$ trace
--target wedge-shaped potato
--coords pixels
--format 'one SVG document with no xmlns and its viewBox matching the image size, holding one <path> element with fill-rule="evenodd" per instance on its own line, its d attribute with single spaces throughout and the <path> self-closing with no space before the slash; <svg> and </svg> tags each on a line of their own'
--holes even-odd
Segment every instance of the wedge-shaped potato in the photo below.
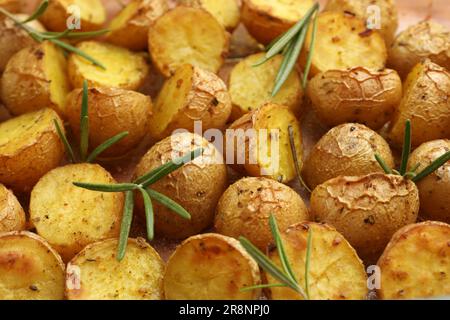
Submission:
<svg viewBox="0 0 450 320">
<path fill-rule="evenodd" d="M 424 21 L 411 26 L 399 34 L 392 45 L 389 51 L 388 65 L 399 72 L 403 79 L 406 77 L 416 64 L 427 58 L 450 71 L 450 29 L 438 23 L 431 21 Z"/>
<path fill-rule="evenodd" d="M 109 173 L 99 165 L 84 163 L 64 166 L 54 169 L 41 178 L 31 192 L 30 205 L 30 219 L 36 228 L 38 234 L 45 238 L 61 255 L 64 261 L 68 261 L 88 244 L 105 239 L 118 236 L 124 201 L 122 193 L 107 193 L 91 191 L 74 186 L 73 182 L 108 184 L 116 183 Z"/>
<path fill-rule="evenodd" d="M 259 298 L 260 290 L 254 290 L 245 292 L 241 291 L 242 288 L 260 284 L 260 274 L 258 265 L 248 254 L 238 241 L 232 238 L 212 233 L 208 233 L 191 237 L 184 241 L 175 251 L 169 259 L 164 277 L 164 290 L 166 299 L 173 300 L 250 300 Z"/>
<path fill-rule="evenodd" d="M 7 233 L 0 233 L 0 300 L 62 300 L 64 297 L 64 273 L 65 267 L 63 262 L 58 254 L 44 239 L 33 233 L 24 231 L 16 231 Z"/>
<path fill-rule="evenodd" d="M 201 121 L 202 129 L 206 131 L 211 128 L 223 129 L 224 128 L 231 113 L 231 100 L 225 84 L 218 76 L 213 73 L 191 65 L 184 65 L 176 71 L 174 75 L 165 82 L 155 102 L 153 114 L 150 120 L 150 135 L 156 142 L 172 134 L 174 130 L 183 129 L 194 132 L 194 121 Z"/>
<path fill-rule="evenodd" d="M 116 258 L 118 239 L 111 239 L 105 240 L 88 245 L 68 263 L 66 274 L 66 296 L 70 300 L 163 300 L 163 285 L 164 263 L 157 252 L 142 238 L 128 240 L 125 258 L 119 262 Z"/>
<path fill-rule="evenodd" d="M 118 88 L 111 88 L 91 87 L 88 92 L 89 116 L 90 125 L 89 136 L 89 145 L 94 148 L 113 136 L 125 131 L 129 133 L 126 137 L 111 147 L 101 154 L 102 157 L 117 157 L 122 156 L 137 146 L 144 138 L 148 131 L 149 118 L 151 116 L 152 104 L 150 97 L 137 92 Z M 79 88 L 71 92 L 67 99 L 67 118 L 73 131 L 78 138 L 80 134 L 80 118 L 82 101 L 83 89 Z"/>
<path fill-rule="evenodd" d="M 296 175 L 295 164 L 290 145 L 288 127 L 292 126 L 298 161 L 301 166 L 302 158 L 302 141 L 300 125 L 294 114 L 290 111 L 288 107 L 269 103 L 241 117 L 232 124 L 227 131 L 226 136 L 226 150 L 227 164 L 232 164 L 238 170 L 243 171 L 252 176 L 264 176 L 284 183 L 293 180 Z"/>
<path fill-rule="evenodd" d="M 168 5 L 167 0 L 132 0 L 111 22 L 108 28 L 112 31 L 107 36 L 107 41 L 116 45 L 124 47 L 133 50 L 146 50 L 148 46 L 148 34 L 150 26 L 154 23 L 155 20 L 165 13 L 168 9 Z"/>
<path fill-rule="evenodd" d="M 10 12 L 20 12 L 21 10 L 21 0 L 0 0 L 0 7 L 1 7 L 9 11 Z"/>
<path fill-rule="evenodd" d="M 42 109 L 42 110 L 30 113 L 11 119 L 0 124 L 0 182 L 18 192 L 27 192 L 31 190 L 34 185 L 45 173 L 58 166 L 64 155 L 64 148 L 55 128 L 54 121 L 58 121 L 60 127 L 64 127 L 62 121 L 53 109 Z"/>
<path fill-rule="evenodd" d="M 281 234 L 287 257 L 291 267 L 302 288 L 305 288 L 305 272 L 308 232 L 312 232 L 310 262 L 310 267 L 308 275 L 310 300 L 365 300 L 368 293 L 366 272 L 363 264 L 355 251 L 341 234 L 331 227 L 327 225 L 310 222 L 304 222 L 290 227 Z M 301 296 L 290 288 L 270 288 L 268 292 L 271 299 L 278 300 L 301 300 Z M 272 247 L 269 250 L 269 257 L 275 264 L 282 268 L 280 259 L 276 248 Z M 269 284 L 280 282 L 267 274 L 267 280 Z"/>
<path fill-rule="evenodd" d="M 106 21 L 106 11 L 101 0 L 50 0 L 48 8 L 40 18 L 40 20 L 48 30 L 62 32 L 69 28 L 72 29 L 84 31 L 91 31 L 100 29 Z"/>
<path fill-rule="evenodd" d="M 450 271 L 450 247 L 449 243 L 450 235 L 450 225 L 440 222 L 429 221 L 421 223 L 413 224 L 400 229 L 393 237 L 378 262 L 381 272 L 381 287 L 378 291 L 378 294 L 381 299 L 402 299 L 425 298 L 429 297 L 433 298 L 437 298 L 450 295 L 450 283 L 449 279 Z"/>
<path fill-rule="evenodd" d="M 406 120 L 411 120 L 412 130 L 412 146 L 416 147 L 425 142 L 437 139 L 450 137 L 450 72 L 434 63 L 429 60 L 425 60 L 414 67 L 404 84 L 404 95 L 391 123 L 389 137 L 393 145 L 400 148 L 402 145 Z"/>
<path fill-rule="evenodd" d="M 236 120 L 243 115 L 267 103 L 274 103 L 287 106 L 297 115 L 301 115 L 301 108 L 303 96 L 303 90 L 299 74 L 294 70 L 288 78 L 283 86 L 275 96 L 271 96 L 277 74 L 283 59 L 280 54 L 262 65 L 255 67 L 254 65 L 264 59 L 265 53 L 259 53 L 247 57 L 237 64 L 231 72 L 229 80 L 229 89 L 233 105 L 232 119 Z"/>
<path fill-rule="evenodd" d="M 208 12 L 205 9 L 180 6 L 174 9 L 169 11 L 158 19 L 156 21 L 149 32 L 149 52 L 156 67 L 164 76 L 168 77 L 174 73 L 178 68 L 184 64 L 190 64 L 212 72 L 217 73 L 222 65 L 228 52 L 229 36 L 222 25 Z"/>
<path fill-rule="evenodd" d="M 184 5 L 203 8 L 209 12 L 230 32 L 234 30 L 238 25 L 240 21 L 240 10 L 238 0 L 216 1 L 218 0 L 179 0 L 179 4 L 180 3 Z"/>
<path fill-rule="evenodd" d="M 269 43 L 288 29 L 305 15 L 310 8 L 314 5 L 315 1 L 311 0 L 242 0 L 241 19 L 249 32 L 256 40 L 265 45 Z"/>
<path fill-rule="evenodd" d="M 4 185 L 0 184 L 0 232 L 19 231 L 26 229 L 26 218 L 25 213 L 21 205 L 17 199 L 11 191 L 7 189 Z"/>
<path fill-rule="evenodd" d="M 124 48 L 105 43 L 93 41 L 85 41 L 78 44 L 77 47 L 104 65 L 106 69 L 102 69 L 80 56 L 75 54 L 70 54 L 68 62 L 68 74 L 73 87 L 78 88 L 82 87 L 84 79 L 88 81 L 89 86 L 98 87 L 113 87 L 134 90 L 140 89 L 149 73 L 149 67 L 143 55 L 132 52 Z"/>
<path fill-rule="evenodd" d="M 340 176 L 352 176 L 363 175 L 378 172 L 384 172 L 374 156 L 378 153 L 392 169 L 395 165 L 394 158 L 388 143 L 376 132 L 360 124 L 348 123 L 333 128 L 324 135 L 311 150 L 309 155 L 304 164 L 302 172 L 305 181 L 311 190 L 330 179 Z"/>
<path fill-rule="evenodd" d="M 314 110 L 321 122 L 329 126 L 334 126 L 350 122 L 362 123 L 375 130 L 379 129 L 390 120 L 401 100 L 402 96 L 402 83 L 400 78 L 396 71 L 388 69 L 377 71 L 372 71 L 363 67 L 356 67 L 351 69 L 341 70 L 331 70 L 318 74 L 312 78 L 309 84 L 307 92 L 309 98 L 311 99 Z"/>
<path fill-rule="evenodd" d="M 1 99 L 10 112 L 14 115 L 18 115 L 48 107 L 53 109 L 63 116 L 66 100 L 66 96 L 70 90 L 70 85 L 66 73 L 67 63 L 62 50 L 50 42 L 44 42 L 36 46 L 24 48 L 12 56 L 7 65 L 3 74 L 1 84 Z"/>
<path fill-rule="evenodd" d="M 378 31 L 367 29 L 364 20 L 358 18 L 353 15 L 340 12 L 327 11 L 319 14 L 316 38 L 314 49 L 311 62 L 311 75 L 315 75 L 321 72 L 338 69 L 345 69 L 359 66 L 374 70 L 380 70 L 384 69 L 387 57 L 387 52 L 384 40 Z M 312 31 L 312 26 L 307 35 L 305 42 L 305 46 L 300 58 L 300 64 L 304 67 L 306 63 L 308 54 L 310 50 Z"/>
</svg>

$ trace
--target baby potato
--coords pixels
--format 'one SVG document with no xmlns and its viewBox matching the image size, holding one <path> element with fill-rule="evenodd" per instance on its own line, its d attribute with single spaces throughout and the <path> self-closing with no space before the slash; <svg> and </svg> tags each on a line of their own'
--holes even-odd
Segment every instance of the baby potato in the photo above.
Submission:
<svg viewBox="0 0 450 320">
<path fill-rule="evenodd" d="M 339 69 L 346 69 L 358 66 L 373 70 L 380 70 L 384 69 L 387 57 L 387 52 L 384 40 L 378 31 L 367 29 L 364 21 L 350 14 L 339 12 L 328 11 L 319 14 L 317 21 L 317 31 L 315 44 L 311 62 L 311 75 L 313 76 L 324 71 Z M 312 26 L 308 32 L 305 41 L 305 47 L 300 57 L 300 63 L 303 69 L 305 67 L 311 43 L 312 31 Z"/>
<path fill-rule="evenodd" d="M 13 13 L 20 12 L 21 8 L 21 0 L 0 0 L 0 7 L 5 9 L 8 11 Z"/>
<path fill-rule="evenodd" d="M 156 67 L 164 76 L 169 77 L 183 64 L 190 64 L 211 72 L 217 73 L 224 62 L 224 60 L 228 53 L 229 39 L 229 35 L 221 24 L 207 11 L 203 9 L 183 6 L 178 6 L 158 18 L 150 30 L 148 35 L 149 49 L 153 62 Z"/>
<path fill-rule="evenodd" d="M 239 25 L 240 19 L 240 10 L 238 0 L 216 1 L 218 0 L 179 0 L 179 3 L 183 5 L 203 8 L 204 9 L 212 14 L 225 28 L 227 30 L 231 32 Z"/>
<path fill-rule="evenodd" d="M 248 239 L 261 250 L 265 251 L 267 247 L 273 240 L 269 224 L 269 218 L 272 213 L 277 220 L 280 229 L 284 230 L 290 225 L 304 221 L 309 219 L 308 211 L 301 197 L 292 189 L 285 185 L 270 179 L 249 177 L 241 179 L 232 185 L 225 191 L 220 200 L 216 210 L 215 227 L 219 233 L 236 238 L 243 236 Z"/>
<path fill-rule="evenodd" d="M 26 229 L 26 218 L 25 213 L 21 205 L 17 199 L 11 191 L 7 189 L 4 185 L 0 184 L 0 233 L 3 232 L 18 231 Z"/>
<path fill-rule="evenodd" d="M 150 135 L 156 142 L 170 135 L 177 129 L 185 129 L 192 132 L 194 131 L 194 121 L 201 121 L 202 129 L 206 131 L 211 128 L 224 129 L 232 109 L 230 96 L 228 92 L 225 84 L 218 76 L 213 73 L 191 65 L 186 64 L 177 69 L 173 76 L 166 80 L 155 102 L 153 115 L 150 119 Z"/>
<path fill-rule="evenodd" d="M 427 20 L 411 26 L 399 34 L 390 48 L 388 60 L 388 65 L 397 71 L 404 78 L 408 75 L 415 65 L 428 58 L 433 62 L 449 70 L 450 70 L 450 30 L 445 26 L 433 21 Z"/>
<path fill-rule="evenodd" d="M 68 263 L 66 274 L 66 295 L 69 300 L 161 300 L 163 296 L 163 285 L 164 263 L 158 253 L 142 238 L 128 239 L 126 255 L 122 261 L 117 261 L 116 256 L 118 243 L 118 239 L 108 239 L 88 245 Z"/>
<path fill-rule="evenodd" d="M 47 240 L 61 255 L 64 261 L 68 261 L 90 243 L 113 237 L 118 237 L 120 229 L 124 199 L 122 193 L 107 193 L 88 190 L 74 186 L 73 182 L 97 183 L 102 184 L 112 184 L 116 182 L 110 174 L 100 166 L 95 164 L 82 163 L 78 164 L 68 165 L 54 169 L 41 178 L 32 190 L 30 200 L 30 219 L 36 229 L 38 234 Z"/>
<path fill-rule="evenodd" d="M 438 139 L 450 137 L 450 72 L 434 63 L 429 60 L 425 60 L 414 67 L 404 83 L 404 94 L 400 104 L 397 108 L 390 126 L 389 140 L 395 147 L 400 148 L 402 145 L 405 127 L 405 123 L 409 118 L 412 128 L 412 146 L 416 147 L 425 142 Z"/>
<path fill-rule="evenodd" d="M 358 124 L 348 123 L 336 127 L 327 132 L 312 149 L 304 164 L 302 173 L 306 183 L 311 190 L 330 179 L 340 176 L 353 176 L 364 175 L 377 172 L 383 172 L 383 170 L 375 158 L 375 154 L 379 154 L 390 168 L 393 168 L 395 164 L 393 155 L 388 144 L 379 134 L 363 125 Z"/>
<path fill-rule="evenodd" d="M 314 5 L 315 1 L 311 0 L 242 0 L 241 18 L 243 23 L 249 32 L 256 40 L 265 45 L 269 44 L 274 39 L 286 31 L 306 14 L 309 9 Z"/>
<path fill-rule="evenodd" d="M 308 275 L 310 285 L 309 289 L 310 299 L 315 300 L 365 300 L 368 293 L 367 284 L 367 277 L 364 266 L 355 251 L 341 234 L 328 225 L 311 222 L 304 222 L 289 227 L 281 232 L 281 236 L 289 263 L 302 288 L 305 288 L 305 274 L 306 256 L 308 233 L 312 231 L 311 244 L 310 267 Z M 301 300 L 301 296 L 290 288 L 268 288 L 268 296 L 274 300 Z M 269 258 L 282 269 L 280 258 L 276 247 L 269 247 Z M 280 282 L 266 273 L 268 284 L 274 284 Z"/>
<path fill-rule="evenodd" d="M 73 87 L 78 88 L 82 88 L 84 80 L 88 80 L 88 85 L 94 87 L 111 87 L 132 90 L 137 90 L 142 86 L 149 73 L 149 67 L 143 55 L 132 52 L 124 48 L 101 42 L 93 41 L 85 41 L 78 44 L 77 48 L 88 54 L 104 65 L 106 69 L 102 69 L 80 56 L 72 53 L 69 57 L 68 62 L 68 75 Z"/>
<path fill-rule="evenodd" d="M 126 130 L 129 134 L 123 139 L 102 153 L 101 155 L 105 157 L 117 157 L 125 154 L 137 146 L 143 140 L 147 133 L 148 129 L 148 124 L 152 108 L 152 103 L 150 97 L 137 92 L 118 88 L 110 88 L 92 87 L 88 89 L 88 101 L 89 107 L 88 111 L 90 127 L 89 134 L 89 145 L 93 148 L 97 147 L 108 139 Z M 69 123 L 74 134 L 79 138 L 80 134 L 80 118 L 82 101 L 83 89 L 79 88 L 71 92 L 68 96 L 66 110 Z"/>
<path fill-rule="evenodd" d="M 303 90 L 300 78 L 297 71 L 293 70 L 286 82 L 275 96 L 271 95 L 277 74 L 283 59 L 282 55 L 277 55 L 272 59 L 257 67 L 253 66 L 264 59 L 265 53 L 258 53 L 247 57 L 238 63 L 233 69 L 230 74 L 229 83 L 229 89 L 233 106 L 232 115 L 232 119 L 235 120 L 247 113 L 267 103 L 273 103 L 287 106 L 297 115 L 301 115 L 301 108 L 303 96 Z"/>
<path fill-rule="evenodd" d="M 69 28 L 82 31 L 92 31 L 100 29 L 106 21 L 106 11 L 101 0 L 50 0 L 47 10 L 44 13 L 39 19 L 45 26 L 48 30 L 53 31 L 62 32 Z"/>
<path fill-rule="evenodd" d="M 419 211 L 419 200 L 418 189 L 412 181 L 397 175 L 389 175 L 378 173 L 374 173 L 363 176 L 341 176 L 330 180 L 316 187 L 311 196 L 311 212 L 316 221 L 332 225 L 343 235 L 356 250 L 361 258 L 368 264 L 376 262 L 394 233 L 402 227 L 415 222 Z"/>
<path fill-rule="evenodd" d="M 33 233 L 24 231 L 12 231 L 14 232 L 0 233 L 0 300 L 62 300 L 64 297 L 64 273 L 65 267 L 63 262 L 58 254 L 44 239 Z"/>
<path fill-rule="evenodd" d="M 139 177 L 178 157 L 184 156 L 200 147 L 204 148 L 204 155 L 197 158 L 150 186 L 154 190 L 167 196 L 179 204 L 191 214 L 191 220 L 184 219 L 158 202 L 154 202 L 155 222 L 155 233 L 159 236 L 163 236 L 174 239 L 183 239 L 200 232 L 212 225 L 217 204 L 221 195 L 227 187 L 227 168 L 219 151 L 215 146 L 200 136 L 187 132 L 175 134 L 162 140 L 153 146 L 141 159 L 135 170 L 135 178 Z M 142 213 L 140 218 L 144 218 L 143 201 L 138 193 L 136 204 L 137 209 Z"/>
<path fill-rule="evenodd" d="M 112 30 L 106 36 L 107 41 L 113 44 L 137 51 L 142 50 L 146 50 L 148 46 L 148 34 L 150 26 L 154 23 L 155 20 L 168 11 L 168 4 L 166 0 L 133 0 L 112 20 L 109 26 L 109 30 Z"/>
<path fill-rule="evenodd" d="M 241 291 L 242 288 L 260 284 L 260 272 L 257 264 L 240 244 L 237 240 L 222 235 L 211 233 L 207 233 L 188 238 L 178 247 L 169 259 L 164 277 L 164 286 L 165 298 L 169 300 L 250 300 L 259 298 L 260 290 Z"/>
<path fill-rule="evenodd" d="M 58 116 L 55 111 L 47 108 L 20 116 L 6 121 L 0 124 L 0 182 L 11 188 L 17 192 L 28 192 L 42 176 L 52 169 L 58 166 L 64 155 L 64 147 L 57 133 L 55 126 L 54 121 L 58 122 L 61 128 L 63 128 L 62 120 Z"/>
<path fill-rule="evenodd" d="M 417 182 L 417 186 L 419 190 L 420 204 L 420 216 L 425 219 L 442 221 L 450 224 L 450 205 L 448 200 L 450 195 L 450 161 L 428 176 Z M 409 159 L 409 169 L 418 164 L 420 164 L 416 172 L 419 172 L 429 165 L 435 160 L 450 150 L 450 140 L 435 140 L 424 143 L 416 149 L 412 153 Z"/>
<path fill-rule="evenodd" d="M 1 99 L 12 115 L 20 115 L 29 112 L 38 110 L 44 107 L 49 107 L 55 110 L 63 117 L 66 100 L 66 96 L 70 90 L 70 84 L 67 78 L 66 70 L 67 64 L 63 51 L 58 47 L 52 43 L 47 41 L 35 46 L 25 48 L 13 55 L 7 64 L 4 72 L 2 76 L 1 87 Z"/>
<path fill-rule="evenodd" d="M 386 69 L 379 71 L 373 71 L 363 67 L 356 67 L 351 69 L 341 70 L 331 70 L 320 73 L 315 76 L 310 80 L 307 91 L 308 97 L 311 99 L 313 108 L 320 121 L 328 126 L 334 126 L 345 123 L 352 122 L 362 123 L 374 130 L 382 128 L 391 118 L 397 106 L 399 105 L 402 98 L 402 82 L 396 71 L 390 69 Z"/>
<path fill-rule="evenodd" d="M 263 176 L 286 183 L 292 180 L 296 177 L 296 173 L 295 164 L 290 145 L 288 126 L 292 126 L 295 146 L 298 160 L 301 165 L 303 151 L 300 124 L 293 113 L 287 107 L 269 103 L 241 117 L 232 124 L 226 134 L 226 151 L 227 163 L 233 163 L 236 170 L 243 171 L 252 176 Z"/>
<path fill-rule="evenodd" d="M 390 299 L 438 298 L 450 295 L 450 282 L 448 279 L 450 272 L 450 247 L 449 243 L 450 235 L 450 225 L 444 223 L 432 221 L 422 222 L 404 227 L 395 233 L 378 262 L 381 272 L 381 288 L 377 289 L 378 294 L 381 299 Z"/>
<path fill-rule="evenodd" d="M 380 30 L 376 25 L 377 31 L 378 29 L 388 46 L 393 42 L 398 26 L 398 13 L 395 0 L 328 0 L 324 10 L 329 11 L 337 11 L 351 13 L 360 18 L 365 20 L 369 23 L 380 23 Z M 377 16 L 378 12 L 381 16 Z M 379 21 L 374 20 L 379 18 Z"/>
</svg>

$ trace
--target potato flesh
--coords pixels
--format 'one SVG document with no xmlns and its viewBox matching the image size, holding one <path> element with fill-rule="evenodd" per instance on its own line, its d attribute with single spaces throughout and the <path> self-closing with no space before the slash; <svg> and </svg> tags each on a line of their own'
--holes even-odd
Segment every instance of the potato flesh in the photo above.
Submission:
<svg viewBox="0 0 450 320">
<path fill-rule="evenodd" d="M 206 10 L 212 14 L 226 29 L 231 31 L 236 28 L 239 23 L 240 17 L 240 11 L 238 3 L 236 0 L 219 1 L 215 0 L 181 0 L 180 3 L 186 5 L 188 5 L 196 7 L 200 7 Z"/>
<path fill-rule="evenodd" d="M 67 11 L 69 7 L 73 5 L 77 6 L 81 15 L 81 19 L 87 21 L 100 25 L 104 23 L 106 19 L 106 13 L 104 8 L 100 0 L 58 0 Z"/>
<path fill-rule="evenodd" d="M 128 21 L 135 15 L 139 7 L 140 3 L 139 1 L 132 1 L 112 20 L 108 28 L 112 31 L 120 29 L 120 28 L 125 26 Z"/>
<path fill-rule="evenodd" d="M 248 2 L 260 11 L 267 13 L 276 18 L 289 21 L 294 23 L 301 19 L 305 13 L 314 5 L 314 2 L 310 0 L 249 0 Z"/>
</svg>

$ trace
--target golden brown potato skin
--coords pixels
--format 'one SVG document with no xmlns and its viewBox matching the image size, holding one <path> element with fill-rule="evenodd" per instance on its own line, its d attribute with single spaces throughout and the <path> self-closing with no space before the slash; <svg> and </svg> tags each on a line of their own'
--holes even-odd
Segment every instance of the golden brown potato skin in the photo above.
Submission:
<svg viewBox="0 0 450 320">
<path fill-rule="evenodd" d="M 450 137 L 450 72 L 428 60 L 427 60 L 416 65 L 409 75 L 404 84 L 404 94 L 400 104 L 395 113 L 390 127 L 389 138 L 391 144 L 400 149 L 403 142 L 405 123 L 407 119 L 411 120 L 412 132 L 412 146 L 416 147 L 425 142 L 438 139 Z"/>
<path fill-rule="evenodd" d="M 404 227 L 396 232 L 387 246 L 383 254 L 377 263 L 381 270 L 381 288 L 377 289 L 378 295 L 381 299 L 410 299 L 437 298 L 450 295 L 450 282 L 448 279 L 450 272 L 450 247 L 449 243 L 450 235 L 450 225 L 441 222 L 429 221 L 413 224 Z"/>
<path fill-rule="evenodd" d="M 399 34 L 392 45 L 389 51 L 388 64 L 391 68 L 397 70 L 401 77 L 405 78 L 416 64 L 427 58 L 433 62 L 449 70 L 450 68 L 450 30 L 444 26 L 432 21 L 424 21 L 412 26 L 411 26 Z"/>
<path fill-rule="evenodd" d="M 89 107 L 88 111 L 90 127 L 89 134 L 89 143 L 92 148 L 97 147 L 108 139 L 120 133 L 125 131 L 129 133 L 126 137 L 102 153 L 101 156 L 108 157 L 117 157 L 125 154 L 137 146 L 147 134 L 149 119 L 151 115 L 152 105 L 151 98 L 140 93 L 124 89 L 114 88 L 92 87 L 88 89 L 88 103 Z M 66 110 L 68 120 L 72 130 L 79 139 L 80 133 L 80 119 L 83 89 L 76 89 L 68 95 Z"/>
<path fill-rule="evenodd" d="M 449 161 L 433 173 L 416 183 L 419 190 L 420 202 L 420 216 L 425 219 L 442 221 L 450 224 L 450 205 L 449 201 L 450 189 L 450 161 Z M 450 150 L 450 140 L 434 140 L 421 145 L 410 155 L 408 166 L 410 170 L 415 164 L 420 164 L 416 172 L 419 172 L 429 165 L 439 157 Z"/>
<path fill-rule="evenodd" d="M 0 0 L 0 7 L 1 7 L 13 13 L 18 12 L 20 12 L 21 8 L 21 0 Z"/>
<path fill-rule="evenodd" d="M 250 177 L 241 179 L 232 185 L 225 191 L 220 200 L 216 210 L 215 227 L 219 233 L 236 238 L 243 235 L 264 252 L 268 245 L 274 240 L 269 227 L 269 218 L 272 213 L 277 220 L 280 230 L 284 230 L 289 226 L 293 224 L 308 220 L 309 216 L 308 211 L 301 197 L 293 190 L 287 186 L 271 179 Z"/>
<path fill-rule="evenodd" d="M 20 231 L 26 229 L 26 218 L 25 213 L 21 205 L 17 199 L 11 191 L 7 189 L 4 185 L 0 184 L 0 232 Z"/>
<path fill-rule="evenodd" d="M 304 164 L 302 174 L 307 184 L 311 190 L 330 179 L 340 176 L 353 176 L 364 175 L 377 172 L 383 172 L 374 155 L 378 153 L 382 157 L 390 168 L 393 168 L 395 164 L 393 155 L 388 144 L 379 134 L 363 125 L 360 124 L 348 123 L 333 128 L 324 135 L 313 148 L 310 153 Z"/>
<path fill-rule="evenodd" d="M 200 232 L 213 224 L 215 209 L 220 197 L 227 186 L 227 168 L 220 153 L 215 146 L 200 136 L 189 133 L 179 133 L 164 139 L 153 146 L 142 158 L 136 168 L 134 176 L 137 178 L 171 160 L 173 152 L 178 153 L 175 157 L 182 156 L 202 146 L 205 150 L 205 154 L 184 165 L 179 169 L 149 187 L 165 195 L 175 201 L 187 210 L 191 215 L 191 220 L 184 219 L 154 200 L 155 222 L 155 230 L 157 235 L 177 239 L 182 239 Z M 144 215 L 142 198 L 138 194 L 137 209 Z M 198 141 L 199 146 L 193 146 L 194 141 Z"/>
<path fill-rule="evenodd" d="M 33 233 L 24 231 L 13 231 L 15 232 L 0 233 L 0 300 L 62 300 L 64 297 L 64 273 L 65 267 L 63 262 L 58 254 L 44 239 Z"/>
<path fill-rule="evenodd" d="M 355 122 L 364 124 L 376 131 L 390 120 L 402 97 L 402 82 L 396 71 L 390 69 L 386 69 L 379 71 L 372 71 L 363 67 L 356 67 L 345 70 L 330 70 L 316 75 L 309 82 L 307 93 L 312 102 L 314 110 L 321 122 L 329 126 L 334 126 L 349 122 Z"/>
<path fill-rule="evenodd" d="M 379 257 L 392 236 L 397 230 L 404 226 L 416 222 L 419 210 L 419 198 L 417 186 L 411 181 L 397 175 L 389 175 L 377 173 L 367 175 L 350 177 L 343 176 L 332 179 L 320 185 L 311 194 L 311 212 L 316 221 L 324 222 L 333 226 L 343 235 L 356 250 L 361 258 L 368 264 L 375 262 Z"/>
</svg>

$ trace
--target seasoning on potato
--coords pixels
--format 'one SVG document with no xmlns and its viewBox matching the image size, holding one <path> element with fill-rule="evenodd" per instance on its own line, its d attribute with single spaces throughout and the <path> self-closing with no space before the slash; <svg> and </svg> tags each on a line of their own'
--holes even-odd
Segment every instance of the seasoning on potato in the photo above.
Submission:
<svg viewBox="0 0 450 320">
<path fill-rule="evenodd" d="M 127 253 L 124 259 L 120 262 L 116 260 L 117 247 L 118 239 L 110 239 L 93 243 L 87 246 L 68 263 L 66 274 L 66 295 L 69 300 L 161 300 L 163 296 L 163 285 L 164 263 L 157 252 L 142 238 L 128 240 Z"/>
<path fill-rule="evenodd" d="M 60 300 L 64 299 L 64 274 L 65 266 L 57 252 L 42 238 L 33 233 L 24 231 L 15 231 L 13 232 L 0 233 L 0 300 Z"/>
<path fill-rule="evenodd" d="M 250 300 L 259 298 L 260 290 L 240 291 L 243 287 L 259 285 L 261 281 L 259 268 L 257 264 L 248 254 L 238 241 L 232 238 L 212 233 L 207 233 L 188 238 L 178 247 L 169 259 L 164 277 L 164 286 L 165 298 L 171 300 Z"/>
<path fill-rule="evenodd" d="M 401 229 L 395 233 L 377 264 L 380 268 L 381 274 L 381 288 L 377 289 L 378 294 L 381 299 L 410 299 L 437 298 L 450 295 L 450 283 L 449 279 L 450 269 L 450 247 L 449 243 L 450 235 L 450 225 L 444 223 L 432 221 L 422 222 L 423 223 L 412 224 Z"/>
<path fill-rule="evenodd" d="M 248 239 L 261 250 L 265 251 L 267 247 L 272 241 L 271 231 L 269 227 L 269 217 L 272 213 L 277 220 L 279 225 L 282 230 L 293 224 L 308 220 L 309 216 L 308 211 L 301 197 L 293 190 L 285 185 L 270 179 L 264 178 L 254 178 L 250 177 L 241 179 L 229 187 L 223 194 L 216 209 L 215 228 L 219 233 L 236 238 L 243 236 Z"/>
<path fill-rule="evenodd" d="M 0 184 L 0 232 L 20 231 L 26 229 L 26 218 L 25 213 L 21 205 L 13 193 L 4 186 L 5 185 Z"/>
</svg>

